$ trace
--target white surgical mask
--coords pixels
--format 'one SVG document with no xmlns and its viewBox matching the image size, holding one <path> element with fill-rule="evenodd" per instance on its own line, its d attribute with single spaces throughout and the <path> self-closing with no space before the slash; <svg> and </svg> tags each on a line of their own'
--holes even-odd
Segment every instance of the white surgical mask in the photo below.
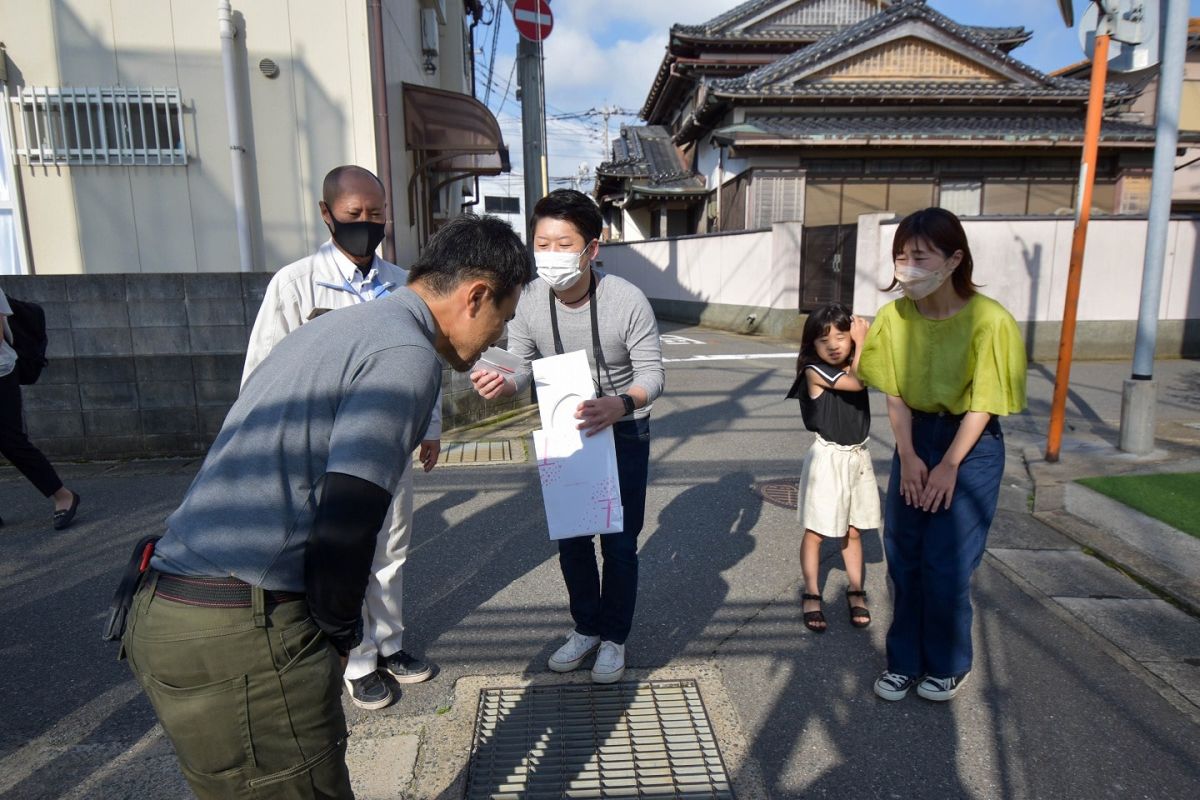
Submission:
<svg viewBox="0 0 1200 800">
<path fill-rule="evenodd" d="M 580 264 L 580 260 L 587 248 L 585 246 L 584 250 L 576 253 L 560 251 L 535 251 L 534 256 L 538 275 L 555 291 L 564 291 L 575 285 L 582 276 Z"/>
<path fill-rule="evenodd" d="M 924 299 L 939 289 L 954 271 L 955 266 L 946 265 L 940 270 L 929 270 L 913 266 L 895 266 L 895 277 L 905 295 L 914 301 Z"/>
</svg>

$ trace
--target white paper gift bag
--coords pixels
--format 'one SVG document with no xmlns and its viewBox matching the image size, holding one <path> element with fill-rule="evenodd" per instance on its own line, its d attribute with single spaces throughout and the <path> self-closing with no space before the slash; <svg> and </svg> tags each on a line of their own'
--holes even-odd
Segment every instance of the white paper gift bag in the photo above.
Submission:
<svg viewBox="0 0 1200 800">
<path fill-rule="evenodd" d="M 592 534 L 623 531 L 623 517 L 613 435 L 611 427 L 589 438 L 576 428 L 580 421 L 574 416 L 580 403 L 595 396 L 595 389 L 585 352 L 580 350 L 532 361 L 531 365 L 537 390 L 542 429 L 533 433 L 535 454 L 537 459 L 550 538 L 559 539 Z"/>
<path fill-rule="evenodd" d="M 552 540 L 584 535 L 620 532 L 624 525 L 612 428 L 608 428 L 589 438 L 575 429 L 538 430 L 533 432 L 533 441 L 542 488 L 549 535 Z"/>
</svg>

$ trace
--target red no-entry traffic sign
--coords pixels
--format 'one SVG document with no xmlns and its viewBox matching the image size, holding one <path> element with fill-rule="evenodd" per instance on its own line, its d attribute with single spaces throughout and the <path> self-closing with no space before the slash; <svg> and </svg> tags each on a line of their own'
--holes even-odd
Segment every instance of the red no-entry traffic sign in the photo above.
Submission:
<svg viewBox="0 0 1200 800">
<path fill-rule="evenodd" d="M 553 26 L 553 17 L 548 3 L 543 0 L 515 0 L 512 9 L 516 27 L 520 35 L 528 40 L 536 42 L 543 40 L 550 34 Z"/>
</svg>

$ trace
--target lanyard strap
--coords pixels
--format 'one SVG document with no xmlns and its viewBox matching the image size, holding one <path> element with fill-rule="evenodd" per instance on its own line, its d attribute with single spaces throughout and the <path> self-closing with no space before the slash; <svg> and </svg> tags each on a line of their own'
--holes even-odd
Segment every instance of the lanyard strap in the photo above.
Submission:
<svg viewBox="0 0 1200 800">
<path fill-rule="evenodd" d="M 591 273 L 588 292 L 593 358 L 596 371 L 596 387 L 598 397 L 603 395 L 600 373 L 600 365 L 604 366 L 605 373 L 609 375 L 610 386 L 614 389 L 607 365 L 603 355 L 598 334 L 598 322 L 596 290 L 597 285 L 595 274 Z M 564 353 L 558 322 L 556 309 L 557 301 L 554 291 L 550 288 L 549 296 L 551 325 L 555 354 L 560 355 Z"/>
</svg>

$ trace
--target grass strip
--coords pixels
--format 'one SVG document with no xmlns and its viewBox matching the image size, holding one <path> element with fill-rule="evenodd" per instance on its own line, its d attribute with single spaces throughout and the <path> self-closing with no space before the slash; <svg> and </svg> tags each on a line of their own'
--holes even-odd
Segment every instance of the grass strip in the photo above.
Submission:
<svg viewBox="0 0 1200 800">
<path fill-rule="evenodd" d="M 1078 479 L 1079 483 L 1195 537 L 1200 539 L 1200 473 L 1158 473 L 1160 474 L 1101 477 Z"/>
</svg>

